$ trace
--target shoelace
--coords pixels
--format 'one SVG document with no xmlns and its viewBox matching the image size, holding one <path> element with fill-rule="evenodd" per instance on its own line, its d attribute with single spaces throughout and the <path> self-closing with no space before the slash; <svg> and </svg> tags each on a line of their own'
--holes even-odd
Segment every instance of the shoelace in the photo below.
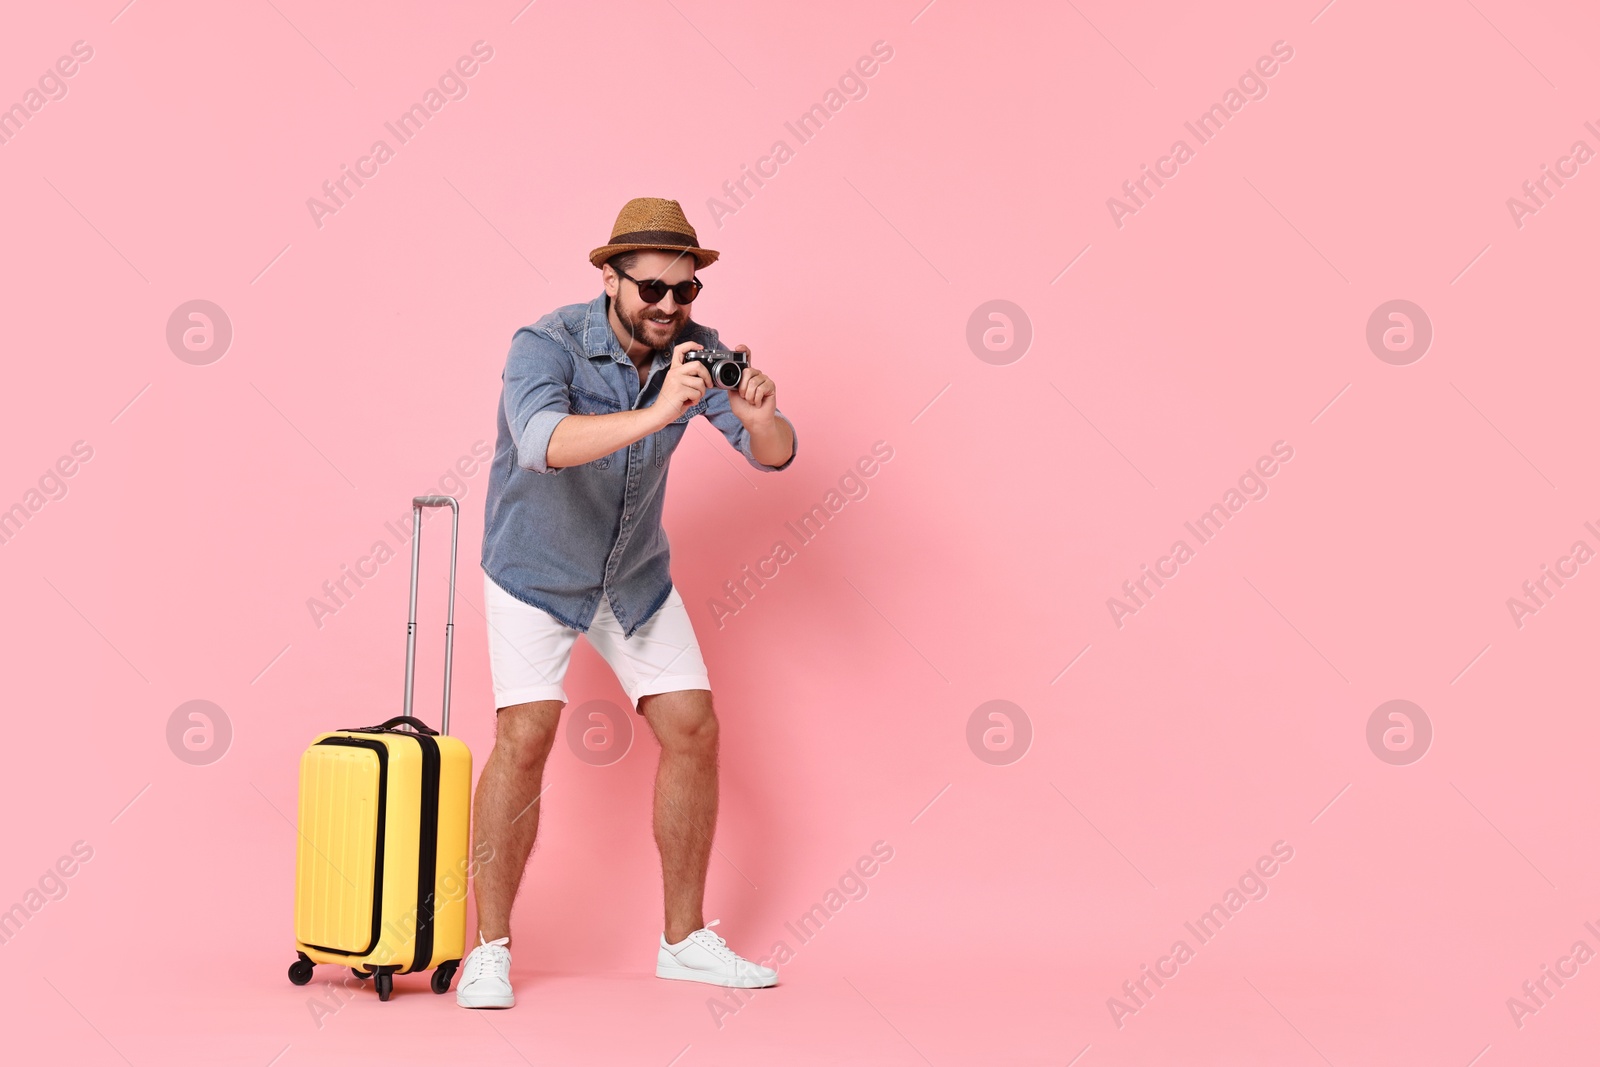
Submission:
<svg viewBox="0 0 1600 1067">
<path fill-rule="evenodd" d="M 484 941 L 480 933 L 480 946 L 470 954 L 464 981 L 481 975 L 492 964 L 502 964 L 509 960 L 509 937 L 488 941 Z"/>
<path fill-rule="evenodd" d="M 725 939 L 709 930 L 720 923 L 720 918 L 707 923 L 705 927 L 691 935 L 704 947 L 726 961 L 731 962 L 741 961 L 741 957 L 728 948 Z"/>
</svg>

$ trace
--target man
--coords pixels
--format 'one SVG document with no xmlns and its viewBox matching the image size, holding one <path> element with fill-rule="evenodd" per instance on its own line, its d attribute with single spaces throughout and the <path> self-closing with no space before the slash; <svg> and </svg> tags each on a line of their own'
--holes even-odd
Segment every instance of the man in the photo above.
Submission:
<svg viewBox="0 0 1600 1067">
<path fill-rule="evenodd" d="M 777 408 L 773 379 L 748 365 L 734 387 L 718 387 L 703 364 L 683 357 L 701 349 L 722 351 L 717 332 L 691 320 L 689 306 L 703 286 L 695 275 L 720 255 L 702 247 L 676 201 L 638 197 L 621 208 L 608 243 L 590 252 L 590 262 L 602 269 L 604 289 L 593 301 L 560 307 L 514 335 L 503 378 L 496 449 L 488 489 L 483 555 L 490 658 L 497 709 L 496 740 L 476 788 L 474 846 L 493 849 L 475 880 L 479 941 L 465 960 L 456 998 L 465 1008 L 510 1008 L 510 911 L 537 831 L 542 774 L 567 697 L 562 684 L 579 631 L 603 656 L 661 744 L 652 817 L 664 882 L 665 926 L 658 948 L 656 976 L 745 988 L 771 986 L 778 972 L 740 957 L 703 921 L 703 897 L 717 807 L 717 722 L 705 665 L 684 602 L 672 584 L 661 516 L 669 460 L 694 416 L 703 414 L 759 471 L 781 471 L 793 462 L 797 436 Z"/>
</svg>

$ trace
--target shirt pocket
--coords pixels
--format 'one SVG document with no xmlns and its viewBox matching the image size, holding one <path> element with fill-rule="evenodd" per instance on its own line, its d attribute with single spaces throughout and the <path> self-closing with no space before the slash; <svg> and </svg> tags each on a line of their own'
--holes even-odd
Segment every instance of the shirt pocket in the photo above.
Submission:
<svg viewBox="0 0 1600 1067">
<path fill-rule="evenodd" d="M 622 405 L 612 397 L 571 385 L 569 389 L 569 405 L 571 413 L 582 415 L 598 415 L 614 413 L 622 410 Z M 604 470 L 612 467 L 614 459 L 619 470 L 627 465 L 620 460 L 625 450 L 619 450 L 609 455 L 600 457 L 590 462 L 587 466 L 594 469 Z"/>
<path fill-rule="evenodd" d="M 680 426 L 685 425 L 694 417 L 703 413 L 708 409 L 708 400 L 703 399 L 691 406 L 680 416 L 668 425 Z"/>
<path fill-rule="evenodd" d="M 586 390 L 573 385 L 569 390 L 570 406 L 572 414 L 605 414 L 621 411 L 621 405 L 614 398 Z"/>
</svg>

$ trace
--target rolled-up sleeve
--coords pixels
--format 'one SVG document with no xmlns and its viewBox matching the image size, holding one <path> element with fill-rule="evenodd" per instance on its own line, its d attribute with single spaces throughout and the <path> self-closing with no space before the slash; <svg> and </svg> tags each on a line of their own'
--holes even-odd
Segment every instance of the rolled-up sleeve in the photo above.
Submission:
<svg viewBox="0 0 1600 1067">
<path fill-rule="evenodd" d="M 726 389 L 713 387 L 706 390 L 707 405 L 703 414 L 747 460 L 751 465 L 762 471 L 774 472 L 783 470 L 792 464 L 798 453 L 798 432 L 780 409 L 774 408 L 775 417 L 781 418 L 790 425 L 794 438 L 791 456 L 781 465 L 773 466 L 762 463 L 755 458 L 751 449 L 749 432 L 737 416 L 732 412 Z"/>
<path fill-rule="evenodd" d="M 572 374 L 572 357 L 556 340 L 525 327 L 514 335 L 504 374 L 504 396 L 505 415 L 516 445 L 517 462 L 520 467 L 540 473 L 555 474 L 566 468 L 552 467 L 547 463 L 548 445 L 556 425 L 571 413 L 569 388 Z"/>
</svg>

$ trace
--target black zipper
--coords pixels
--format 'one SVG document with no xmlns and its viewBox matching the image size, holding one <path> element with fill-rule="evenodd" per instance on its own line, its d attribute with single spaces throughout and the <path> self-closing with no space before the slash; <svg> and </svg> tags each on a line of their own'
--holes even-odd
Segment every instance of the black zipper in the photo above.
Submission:
<svg viewBox="0 0 1600 1067">
<path fill-rule="evenodd" d="M 416 932 L 414 961 L 410 971 L 414 972 L 426 969 L 431 962 L 434 940 L 435 892 L 438 846 L 439 800 L 441 772 L 441 756 L 437 741 L 431 736 L 416 733 L 415 738 L 421 749 L 422 761 Z"/>
</svg>

